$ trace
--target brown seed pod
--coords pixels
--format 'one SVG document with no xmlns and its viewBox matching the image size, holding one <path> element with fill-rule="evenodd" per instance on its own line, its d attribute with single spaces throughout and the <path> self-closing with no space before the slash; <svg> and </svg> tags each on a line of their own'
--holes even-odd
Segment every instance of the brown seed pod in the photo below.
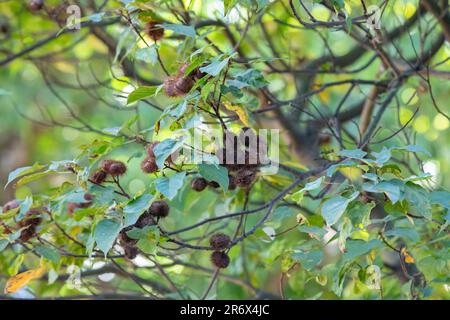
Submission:
<svg viewBox="0 0 450 320">
<path fill-rule="evenodd" d="M 215 181 L 209 181 L 208 183 L 208 187 L 209 186 L 213 188 L 218 188 L 220 187 L 219 183 L 218 183 Z"/>
<path fill-rule="evenodd" d="M 223 233 L 218 233 L 211 236 L 210 241 L 210 246 L 215 250 L 222 250 L 226 249 L 229 245 L 231 241 L 230 237 L 227 235 Z"/>
<path fill-rule="evenodd" d="M 164 28 L 160 27 L 162 26 L 156 26 L 162 23 L 161 22 L 155 21 L 149 21 L 151 22 L 147 22 L 144 29 L 146 34 L 155 41 L 157 41 L 163 38 L 164 36 Z"/>
<path fill-rule="evenodd" d="M 106 180 L 107 174 L 104 170 L 101 169 L 95 172 L 94 172 L 90 179 L 95 184 L 101 184 Z"/>
<path fill-rule="evenodd" d="M 19 207 L 19 205 L 17 201 L 16 200 L 12 200 L 8 202 L 3 206 L 3 212 L 7 212 L 8 211 Z"/>
<path fill-rule="evenodd" d="M 211 255 L 210 259 L 214 266 L 218 268 L 227 268 L 230 262 L 230 258 L 229 257 L 226 253 L 219 251 L 214 251 Z"/>
<path fill-rule="evenodd" d="M 2 33 L 6 35 L 10 33 L 10 27 L 8 23 L 6 22 L 0 22 L 0 33 Z"/>
<path fill-rule="evenodd" d="M 138 252 L 139 252 L 137 248 L 133 246 L 125 246 L 124 249 L 124 255 L 127 259 L 131 260 L 135 258 L 138 254 Z"/>
<path fill-rule="evenodd" d="M 149 158 L 155 158 L 154 149 L 160 142 L 158 141 L 156 141 L 151 143 L 147 146 L 146 151 L 147 153 Z"/>
<path fill-rule="evenodd" d="M 192 180 L 191 185 L 192 189 L 198 192 L 200 192 L 204 190 L 208 185 L 208 184 L 207 180 L 201 177 L 197 177 Z"/>
<path fill-rule="evenodd" d="M 169 213 L 170 209 L 169 205 L 164 201 L 162 200 L 157 200 L 152 203 L 149 209 L 150 214 L 156 217 L 161 218 L 167 217 Z"/>
<path fill-rule="evenodd" d="M 244 188 L 248 187 L 255 181 L 256 177 L 256 170 L 248 169 L 245 168 L 240 170 L 236 173 L 235 182 L 238 187 L 244 187 Z"/>
<path fill-rule="evenodd" d="M 228 190 L 232 190 L 231 191 L 236 189 L 237 185 L 236 184 L 236 180 L 234 176 L 230 175 L 228 176 L 229 178 L 229 183 Z"/>
<path fill-rule="evenodd" d="M 36 227 L 32 226 L 28 226 L 26 229 L 22 230 L 20 235 L 19 240 L 22 242 L 26 242 L 30 240 L 31 238 L 35 236 L 36 232 Z"/>
<path fill-rule="evenodd" d="M 23 219 L 18 222 L 19 227 L 33 226 L 37 226 L 41 223 L 42 219 L 40 216 L 40 211 L 36 209 L 30 209 L 26 214 L 24 219 Z"/>
<path fill-rule="evenodd" d="M 156 222 L 153 216 L 147 211 L 140 216 L 134 226 L 141 229 L 147 226 L 157 225 L 156 224 Z"/>
<path fill-rule="evenodd" d="M 44 0 L 30 0 L 28 5 L 31 11 L 38 11 L 42 9 L 44 5 Z"/>
<path fill-rule="evenodd" d="M 158 171 L 159 169 L 154 158 L 146 157 L 141 163 L 141 168 L 143 172 L 148 173 L 154 173 Z"/>
<path fill-rule="evenodd" d="M 195 83 L 195 82 L 190 76 L 186 77 L 182 76 L 177 76 L 179 77 L 175 78 L 175 82 L 174 83 L 177 90 L 183 95 L 187 94 L 191 90 Z"/>
<path fill-rule="evenodd" d="M 41 223 L 42 219 L 41 219 L 39 210 L 35 209 L 31 209 L 26 213 L 25 218 L 19 221 L 18 224 L 19 228 L 24 228 L 21 232 L 20 237 L 20 241 L 25 242 L 26 242 L 30 239 L 35 236 L 36 232 L 36 227 Z"/>
<path fill-rule="evenodd" d="M 139 241 L 136 239 L 130 238 L 127 234 L 127 232 L 133 229 L 133 226 L 128 226 L 120 231 L 119 236 L 119 244 L 124 247 L 130 246 L 134 246 Z"/>
<path fill-rule="evenodd" d="M 101 164 L 101 169 L 112 176 L 118 176 L 122 175 L 126 172 L 127 168 L 125 164 L 123 162 L 114 160 L 108 160 L 103 160 Z"/>
<path fill-rule="evenodd" d="M 177 88 L 176 83 L 177 78 L 175 77 L 167 77 L 164 81 L 163 86 L 164 89 L 164 93 L 169 97 L 174 97 L 181 96 L 184 94 Z"/>
</svg>

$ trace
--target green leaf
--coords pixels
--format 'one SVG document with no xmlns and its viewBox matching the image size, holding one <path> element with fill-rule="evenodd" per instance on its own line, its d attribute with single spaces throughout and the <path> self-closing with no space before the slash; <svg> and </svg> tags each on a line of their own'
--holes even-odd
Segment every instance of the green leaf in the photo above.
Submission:
<svg viewBox="0 0 450 320">
<path fill-rule="evenodd" d="M 99 222 L 96 226 L 94 232 L 94 239 L 99 249 L 104 252 L 105 256 L 106 256 L 108 252 L 112 247 L 121 229 L 121 225 L 117 221 L 109 219 L 104 219 Z"/>
<path fill-rule="evenodd" d="M 291 256 L 293 259 L 299 261 L 302 267 L 307 270 L 311 270 L 312 269 L 320 263 L 323 257 L 323 253 L 322 251 L 318 249 L 319 250 L 314 250 L 306 252 L 301 252 L 301 251 L 293 253 Z"/>
<path fill-rule="evenodd" d="M 124 227 L 126 227 L 135 224 L 138 219 L 142 214 L 150 206 L 153 196 L 149 194 L 144 194 L 132 200 L 123 208 L 124 218 Z"/>
<path fill-rule="evenodd" d="M 431 157 L 431 155 L 429 151 L 428 151 L 424 148 L 420 146 L 414 145 L 407 145 L 409 146 L 399 147 L 395 147 L 391 148 L 391 150 L 396 151 L 406 151 L 410 152 L 419 153 L 419 152 L 424 153 L 428 156 Z"/>
<path fill-rule="evenodd" d="M 345 157 L 362 160 L 367 154 L 366 152 L 360 149 L 355 149 L 351 150 L 343 149 L 345 150 L 340 150 L 338 154 L 343 157 Z"/>
<path fill-rule="evenodd" d="M 182 146 L 184 142 L 183 140 L 165 139 L 167 140 L 164 140 L 158 144 L 156 146 L 153 150 L 156 159 L 156 163 L 159 168 L 164 168 L 164 164 L 168 157 Z"/>
<path fill-rule="evenodd" d="M 325 220 L 328 226 L 330 226 L 336 223 L 345 211 L 349 203 L 355 199 L 359 195 L 359 191 L 352 194 L 350 199 L 341 196 L 337 196 L 328 200 L 324 202 L 321 209 L 321 213 Z"/>
<path fill-rule="evenodd" d="M 141 48 L 137 50 L 135 57 L 138 60 L 144 61 L 144 62 L 152 64 L 152 65 L 158 62 L 157 51 L 157 49 L 155 45 L 151 45 L 150 47 Z"/>
<path fill-rule="evenodd" d="M 217 76 L 228 63 L 230 57 L 221 60 L 222 56 L 219 56 L 214 59 L 211 64 L 208 65 L 199 69 L 202 72 L 204 72 L 209 74 L 214 77 Z"/>
<path fill-rule="evenodd" d="M 171 200 L 177 195 L 178 191 L 182 188 L 186 174 L 186 172 L 180 172 L 182 173 L 177 173 L 169 177 L 162 177 L 155 180 L 155 185 L 156 189 L 160 192 L 170 200 Z"/>
<path fill-rule="evenodd" d="M 229 182 L 228 171 L 225 167 L 213 164 L 199 164 L 198 166 L 200 175 L 209 181 L 214 181 L 218 183 L 226 193 L 227 189 L 228 191 Z"/>
<path fill-rule="evenodd" d="M 179 34 L 194 38 L 196 37 L 196 32 L 194 27 L 193 26 L 177 24 L 170 24 L 164 23 L 162 25 L 164 29 L 170 30 L 177 34 Z"/>
<path fill-rule="evenodd" d="M 385 236 L 391 236 L 404 238 L 408 239 L 414 243 L 418 242 L 420 240 L 420 236 L 416 230 L 412 228 L 396 228 L 384 232 Z"/>
<path fill-rule="evenodd" d="M 7 182 L 4 188 L 6 189 L 7 186 L 14 180 L 19 177 L 36 172 L 46 167 L 37 163 L 32 166 L 20 167 L 9 173 Z"/>
<path fill-rule="evenodd" d="M 21 203 L 19 213 L 17 217 L 18 220 L 22 220 L 25 216 L 28 211 L 30 210 L 33 203 L 33 198 L 31 197 L 26 197 L 26 199 Z"/>
<path fill-rule="evenodd" d="M 37 246 L 36 248 L 35 246 L 35 251 L 40 255 L 46 259 L 51 261 L 57 263 L 60 261 L 61 257 L 60 253 L 53 248 L 52 247 L 44 246 Z"/>
<path fill-rule="evenodd" d="M 382 151 L 378 152 L 380 153 L 374 152 L 372 152 L 371 155 L 373 155 L 375 157 L 375 161 L 378 166 L 381 166 L 387 162 L 391 157 L 391 150 L 385 147 L 383 147 Z"/>
<path fill-rule="evenodd" d="M 368 184 L 370 183 L 363 184 L 363 188 L 365 191 L 377 193 L 385 193 L 388 197 L 394 204 L 402 198 L 402 189 L 404 185 L 403 184 L 400 180 L 392 179 L 394 180 L 387 181 L 383 181 L 377 184 Z"/>
<path fill-rule="evenodd" d="M 0 239 L 0 252 L 1 252 L 8 246 L 9 242 L 7 239 Z"/>
<path fill-rule="evenodd" d="M 237 0 L 224 0 L 224 15 L 226 16 L 236 4 L 237 2 Z"/>
<path fill-rule="evenodd" d="M 157 91 L 159 87 L 160 86 L 141 86 L 132 92 L 128 95 L 127 104 L 130 104 L 137 101 L 153 96 Z"/>
<path fill-rule="evenodd" d="M 323 238 L 327 233 L 328 232 L 324 229 L 316 226 L 301 226 L 297 228 L 299 229 L 298 230 L 303 233 L 313 234 L 314 235 L 319 239 Z"/>
<path fill-rule="evenodd" d="M 430 195 L 430 200 L 432 204 L 438 204 L 444 207 L 445 208 L 450 209 L 450 192 L 444 191 L 432 191 Z"/>
<path fill-rule="evenodd" d="M 346 244 L 346 252 L 344 253 L 342 258 L 345 263 L 365 254 L 369 253 L 372 249 L 381 247 L 381 241 L 377 239 L 370 240 L 372 241 L 367 242 L 360 240 L 348 240 Z"/>
</svg>

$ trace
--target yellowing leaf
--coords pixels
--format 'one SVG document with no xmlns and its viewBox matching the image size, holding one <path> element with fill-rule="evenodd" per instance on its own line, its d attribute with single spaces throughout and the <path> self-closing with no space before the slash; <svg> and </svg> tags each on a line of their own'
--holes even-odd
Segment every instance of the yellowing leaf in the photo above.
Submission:
<svg viewBox="0 0 450 320">
<path fill-rule="evenodd" d="M 227 110 L 233 111 L 236 113 L 240 120 L 244 125 L 248 127 L 249 125 L 249 121 L 247 113 L 245 109 L 241 106 L 237 105 L 233 105 L 226 103 L 224 103 L 225 106 Z"/>
<path fill-rule="evenodd" d="M 405 262 L 409 264 L 411 264 L 415 262 L 414 258 L 408 253 L 405 247 L 401 248 L 401 254 L 403 255 L 404 259 Z"/>
<path fill-rule="evenodd" d="M 18 290 L 29 283 L 32 280 L 38 278 L 42 276 L 45 270 L 45 268 L 41 266 L 41 267 L 23 272 L 12 277 L 8 280 L 5 286 L 4 291 L 5 294 L 12 293 L 16 292 Z"/>
</svg>

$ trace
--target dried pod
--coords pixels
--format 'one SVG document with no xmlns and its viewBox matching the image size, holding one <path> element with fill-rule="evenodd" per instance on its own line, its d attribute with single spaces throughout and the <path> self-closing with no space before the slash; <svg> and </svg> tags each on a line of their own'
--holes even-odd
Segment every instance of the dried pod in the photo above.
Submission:
<svg viewBox="0 0 450 320">
<path fill-rule="evenodd" d="M 8 202 L 3 206 L 3 212 L 7 212 L 8 211 L 19 207 L 19 205 L 17 201 L 16 200 L 12 200 Z"/>
<path fill-rule="evenodd" d="M 219 183 L 218 183 L 215 181 L 210 181 L 209 180 L 208 185 L 213 188 L 218 188 L 220 187 Z"/>
<path fill-rule="evenodd" d="M 154 158 L 146 157 L 141 163 L 141 168 L 143 172 L 148 173 L 154 173 L 158 171 L 159 169 Z"/>
<path fill-rule="evenodd" d="M 42 9 L 44 5 L 44 0 L 30 0 L 28 5 L 31 11 L 38 11 Z"/>
<path fill-rule="evenodd" d="M 235 182 L 238 187 L 244 187 L 244 188 L 248 187 L 255 181 L 256 177 L 256 170 L 248 169 L 245 168 L 240 170 L 236 173 Z"/>
<path fill-rule="evenodd" d="M 106 180 L 107 174 L 104 170 L 101 169 L 95 172 L 94 172 L 90 179 L 94 184 L 101 184 Z"/>
<path fill-rule="evenodd" d="M 211 261 L 215 267 L 220 268 L 227 268 L 230 262 L 230 258 L 229 257 L 226 253 L 219 251 L 214 251 L 211 255 Z"/>
<path fill-rule="evenodd" d="M 119 239 L 119 244 L 124 247 L 131 246 L 133 246 L 137 244 L 138 241 L 139 240 L 130 238 L 127 234 L 127 232 L 133 229 L 133 226 L 128 226 L 120 231 L 118 241 Z"/>
<path fill-rule="evenodd" d="M 146 34 L 155 41 L 157 41 L 163 38 L 164 36 L 164 28 L 160 26 L 157 25 L 161 24 L 161 22 L 155 21 L 149 21 L 151 22 L 147 22 L 144 29 Z"/>
<path fill-rule="evenodd" d="M 101 164 L 101 169 L 112 176 L 118 176 L 122 175 L 126 172 L 127 168 L 125 164 L 123 162 L 114 160 L 108 160 L 103 160 Z"/>
<path fill-rule="evenodd" d="M 133 246 L 125 246 L 124 249 L 124 255 L 127 259 L 131 260 L 137 257 L 138 253 L 139 252 L 137 248 Z"/>
<path fill-rule="evenodd" d="M 158 141 L 156 141 L 151 143 L 147 146 L 146 151 L 147 153 L 149 158 L 155 158 L 154 149 L 160 142 Z"/>
<path fill-rule="evenodd" d="M 207 180 L 201 177 L 197 177 L 192 180 L 191 185 L 192 189 L 198 192 L 200 192 L 204 190 L 208 185 L 208 184 Z"/>
<path fill-rule="evenodd" d="M 231 191 L 236 189 L 237 185 L 236 184 L 236 180 L 234 176 L 230 175 L 228 176 L 229 178 L 229 183 L 228 190 L 232 190 Z"/>
<path fill-rule="evenodd" d="M 223 233 L 218 233 L 211 236 L 210 241 L 210 246 L 215 250 L 223 250 L 227 248 L 231 242 L 231 240 L 229 236 Z"/>
<path fill-rule="evenodd" d="M 150 214 L 156 217 L 160 218 L 167 217 L 169 213 L 170 209 L 169 205 L 164 201 L 162 200 L 157 200 L 152 203 L 149 209 Z"/>
<path fill-rule="evenodd" d="M 191 90 L 195 83 L 195 81 L 190 77 L 178 76 L 180 77 L 175 78 L 175 82 L 174 83 L 177 90 L 183 95 L 187 94 Z"/>
<path fill-rule="evenodd" d="M 140 216 L 135 224 L 135 227 L 143 229 L 141 228 L 143 228 L 147 226 L 157 225 L 154 217 L 147 211 Z"/>
</svg>

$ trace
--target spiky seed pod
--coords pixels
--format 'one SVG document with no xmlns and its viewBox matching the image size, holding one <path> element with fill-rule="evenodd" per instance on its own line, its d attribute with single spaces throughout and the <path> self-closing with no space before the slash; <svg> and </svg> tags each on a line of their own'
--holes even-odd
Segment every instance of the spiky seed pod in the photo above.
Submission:
<svg viewBox="0 0 450 320">
<path fill-rule="evenodd" d="M 22 227 L 31 226 L 37 226 L 41 223 L 42 219 L 40 216 L 40 211 L 36 209 L 30 209 L 26 214 L 24 219 L 23 219 L 18 222 L 18 226 L 22 228 Z"/>
<path fill-rule="evenodd" d="M 187 94 L 191 90 L 195 83 L 195 82 L 190 76 L 186 77 L 182 76 L 177 76 L 179 77 L 175 78 L 175 86 L 178 91 L 182 93 L 180 94 L 183 95 Z"/>
<path fill-rule="evenodd" d="M 149 209 L 150 214 L 156 217 L 162 218 L 168 216 L 170 209 L 169 205 L 164 201 L 162 200 L 157 200 L 152 203 Z"/>
<path fill-rule="evenodd" d="M 36 232 L 36 228 L 33 226 L 28 226 L 26 229 L 22 230 L 20 235 L 19 240 L 22 242 L 26 242 L 30 240 L 34 236 Z"/>
<path fill-rule="evenodd" d="M 162 26 L 156 26 L 162 23 L 161 22 L 155 21 L 149 21 L 151 22 L 147 22 L 144 29 L 146 34 L 155 41 L 157 41 L 163 38 L 164 36 L 164 28 L 160 27 Z"/>
<path fill-rule="evenodd" d="M 141 163 L 141 168 L 143 172 L 148 173 L 154 173 L 158 171 L 159 169 L 154 158 L 146 157 Z"/>
<path fill-rule="evenodd" d="M 156 158 L 154 153 L 154 149 L 160 142 L 158 141 L 156 141 L 151 143 L 147 146 L 146 151 L 147 153 L 149 158 Z"/>
<path fill-rule="evenodd" d="M 236 184 L 236 180 L 234 176 L 230 175 L 229 176 L 229 183 L 228 190 L 232 190 L 231 191 L 236 189 L 237 185 Z"/>
<path fill-rule="evenodd" d="M 211 255 L 211 261 L 215 267 L 220 268 L 227 268 L 230 262 L 230 258 L 229 257 L 226 253 L 219 251 L 214 251 Z"/>
<path fill-rule="evenodd" d="M 222 250 L 226 249 L 229 245 L 231 241 L 230 237 L 227 235 L 223 233 L 218 233 L 211 236 L 210 241 L 210 246 L 215 250 Z"/>
<path fill-rule="evenodd" d="M 101 184 L 106 180 L 107 174 L 104 170 L 101 169 L 95 172 L 94 172 L 90 179 L 95 184 Z"/>
<path fill-rule="evenodd" d="M 256 178 L 256 170 L 248 169 L 245 168 L 240 170 L 236 173 L 235 182 L 238 187 L 248 188 L 246 187 L 248 187 L 253 183 Z"/>
<path fill-rule="evenodd" d="M 136 258 L 139 252 L 137 248 L 133 246 L 125 246 L 124 249 L 124 255 L 127 259 L 131 260 Z"/>
<path fill-rule="evenodd" d="M 163 85 L 164 91 L 165 94 L 169 97 L 174 97 L 181 96 L 184 94 L 177 88 L 176 84 L 177 78 L 175 77 L 167 77 L 164 81 Z"/>
<path fill-rule="evenodd" d="M 131 246 L 133 246 L 137 244 L 138 241 L 139 240 L 130 238 L 127 234 L 127 232 L 133 229 L 133 226 L 128 226 L 120 231 L 118 241 L 119 239 L 119 244 L 124 247 Z"/>
<path fill-rule="evenodd" d="M 135 222 L 135 227 L 142 229 L 143 228 L 147 226 L 157 225 L 154 217 L 147 211 L 145 211 L 138 219 L 136 223 Z"/>
<path fill-rule="evenodd" d="M 124 175 L 127 169 L 126 165 L 122 162 L 117 161 L 110 166 L 110 169 L 109 174 L 112 176 L 119 176 Z"/>
<path fill-rule="evenodd" d="M 107 159 L 102 161 L 101 166 L 102 170 L 111 175 L 112 176 L 118 176 L 122 175 L 126 172 L 127 168 L 125 164 L 124 163 L 120 161 Z"/>
<path fill-rule="evenodd" d="M 20 237 L 20 241 L 25 242 L 26 242 L 30 239 L 36 234 L 36 230 L 37 226 L 41 223 L 42 220 L 40 216 L 39 218 L 40 213 L 39 210 L 35 209 L 31 209 L 26 213 L 25 218 L 18 222 L 19 229 L 20 228 L 24 228 L 21 232 Z"/>
<path fill-rule="evenodd" d="M 215 181 L 209 181 L 208 183 L 208 187 L 209 186 L 213 188 L 218 188 L 220 187 L 219 183 L 218 183 Z"/>
<path fill-rule="evenodd" d="M 12 200 L 8 202 L 3 206 L 3 212 L 7 212 L 8 211 L 19 207 L 19 205 L 17 201 L 16 200 Z"/>
<path fill-rule="evenodd" d="M 208 184 L 207 180 L 201 177 L 197 177 L 192 180 L 191 185 L 192 189 L 198 192 L 200 192 L 204 190 L 208 185 Z"/>
<path fill-rule="evenodd" d="M 31 11 L 38 11 L 42 9 L 44 5 L 44 0 L 30 0 L 29 3 L 29 7 Z"/>
</svg>

